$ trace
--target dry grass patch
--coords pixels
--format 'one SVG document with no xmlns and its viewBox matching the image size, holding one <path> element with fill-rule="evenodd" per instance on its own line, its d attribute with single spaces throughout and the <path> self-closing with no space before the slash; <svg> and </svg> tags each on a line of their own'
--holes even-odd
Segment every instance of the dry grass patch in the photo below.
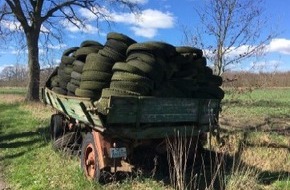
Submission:
<svg viewBox="0 0 290 190">
<path fill-rule="evenodd" d="M 28 111 L 36 118 L 42 120 L 48 119 L 52 113 L 56 111 L 52 109 L 53 108 L 49 106 L 45 106 L 43 103 L 39 102 L 32 102 L 30 103 L 26 103 L 21 106 L 23 109 Z"/>
<path fill-rule="evenodd" d="M 260 147 L 257 147 L 253 148 L 247 148 L 243 151 L 242 155 L 242 159 L 244 163 L 250 166 L 254 166 L 262 171 L 283 172 L 290 172 L 290 154 L 288 150 L 287 149 L 269 148 Z"/>
<path fill-rule="evenodd" d="M 25 98 L 23 97 L 25 96 L 14 94 L 0 94 L 0 103 L 10 104 L 14 103 L 18 103 L 23 102 Z"/>
</svg>

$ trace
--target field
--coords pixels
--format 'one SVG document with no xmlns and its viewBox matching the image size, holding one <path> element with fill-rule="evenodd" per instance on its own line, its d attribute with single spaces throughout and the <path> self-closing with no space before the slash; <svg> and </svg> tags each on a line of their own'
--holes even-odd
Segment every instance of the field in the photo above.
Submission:
<svg viewBox="0 0 290 190">
<path fill-rule="evenodd" d="M 290 88 L 270 88 L 268 89 L 227 89 L 227 94 L 222 103 L 222 111 L 220 119 L 221 131 L 221 142 L 217 142 L 213 138 L 211 145 L 206 144 L 206 150 L 222 157 L 222 164 L 225 171 L 225 189 L 252 189 L 283 190 L 290 189 Z M 135 189 L 173 189 L 166 181 L 139 174 L 129 177 L 123 181 L 102 185 L 89 181 L 84 178 L 79 165 L 79 159 L 60 152 L 54 152 L 51 147 L 48 131 L 50 116 L 53 112 L 50 107 L 46 107 L 40 103 L 28 104 L 24 102 L 25 89 L 17 88 L 0 88 L 0 172 L 4 173 L 5 182 L 12 189 Z"/>
</svg>

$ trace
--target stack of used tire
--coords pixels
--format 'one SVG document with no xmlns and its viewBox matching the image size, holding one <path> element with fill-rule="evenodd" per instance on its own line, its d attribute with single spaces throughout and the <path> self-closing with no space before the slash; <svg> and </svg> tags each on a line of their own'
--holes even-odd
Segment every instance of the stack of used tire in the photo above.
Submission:
<svg viewBox="0 0 290 190">
<path fill-rule="evenodd" d="M 107 35 L 107 40 L 105 44 L 103 49 L 102 49 L 97 52 L 88 54 L 83 68 L 83 73 L 82 71 L 80 86 L 75 90 L 75 95 L 83 97 L 86 97 L 94 99 L 99 99 L 101 95 L 103 89 L 108 87 L 111 81 L 112 73 L 112 68 L 115 63 L 126 59 L 126 49 L 132 44 L 137 42 L 125 35 L 118 33 L 112 32 Z"/>
<path fill-rule="evenodd" d="M 160 42 L 147 42 L 145 43 L 137 43 L 130 45 L 126 52 L 127 57 L 125 62 L 119 62 L 115 63 L 112 69 L 113 73 L 109 89 L 104 89 L 102 95 L 102 96 L 119 95 L 140 95 L 144 96 L 151 95 L 153 91 L 161 85 L 163 80 L 167 77 L 166 74 L 170 69 L 170 64 L 167 64 L 170 57 L 175 54 L 175 47 L 169 44 Z"/>
<path fill-rule="evenodd" d="M 72 65 L 75 59 L 75 53 L 77 48 L 73 47 L 74 48 L 70 48 L 64 51 L 63 54 L 61 58 L 61 62 L 59 66 L 57 71 L 57 75 L 53 76 L 51 82 L 53 92 L 54 91 L 60 94 L 67 95 L 67 85 L 69 82 L 71 78 L 72 77 L 70 77 L 73 70 L 73 65 Z"/>
<path fill-rule="evenodd" d="M 96 41 L 90 40 L 86 40 L 81 43 L 79 49 L 78 47 L 75 53 L 75 59 L 73 63 L 73 70 L 71 73 L 71 79 L 69 83 L 67 85 L 68 95 L 74 96 L 75 94 L 76 89 L 79 88 L 82 74 L 83 69 L 87 56 L 92 53 L 96 53 L 101 49 L 103 48 L 103 45 L 100 43 Z"/>
<path fill-rule="evenodd" d="M 208 68 L 206 59 L 203 55 L 202 50 L 193 47 L 181 46 L 176 48 L 177 55 L 173 58 L 174 62 L 179 66 L 176 72 L 174 72 L 172 76 L 165 86 L 169 86 L 173 90 L 182 97 L 205 98 L 215 98 L 222 99 L 224 96 L 224 92 L 220 87 L 222 84 L 222 77 L 214 75 L 212 70 L 209 66 Z M 162 94 L 168 95 L 167 93 L 163 92 Z"/>
<path fill-rule="evenodd" d="M 224 93 L 220 87 L 222 84 L 222 78 L 213 74 L 212 69 L 207 66 L 207 61 L 201 49 L 185 46 L 176 47 L 167 43 L 154 41 L 138 43 L 129 37 L 123 34 L 112 32 L 107 35 L 107 42 L 103 45 L 94 41 L 84 41 L 79 48 L 75 47 L 69 49 L 64 52 L 62 61 L 58 70 L 58 76 L 51 77 L 51 85 L 54 91 L 59 86 L 62 91 L 55 91 L 62 94 L 75 95 L 81 97 L 86 97 L 96 100 L 102 97 L 116 96 L 120 95 L 141 96 L 169 97 L 192 98 L 210 98 L 223 99 Z M 63 85 L 66 81 L 67 86 Z"/>
</svg>

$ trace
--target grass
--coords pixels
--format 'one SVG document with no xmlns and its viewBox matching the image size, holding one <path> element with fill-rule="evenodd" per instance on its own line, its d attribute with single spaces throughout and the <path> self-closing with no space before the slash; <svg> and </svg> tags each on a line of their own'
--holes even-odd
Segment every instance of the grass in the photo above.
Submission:
<svg viewBox="0 0 290 190">
<path fill-rule="evenodd" d="M 5 179 L 11 189 L 31 190 L 32 189 L 89 189 L 148 189 L 165 189 L 164 184 L 150 179 L 134 178 L 129 178 L 122 183 L 114 183 L 102 186 L 96 183 L 89 181 L 85 178 L 80 168 L 80 160 L 76 157 L 71 157 L 62 153 L 52 151 L 50 140 L 48 136 L 48 128 L 50 117 L 53 111 L 50 107 L 46 107 L 39 103 L 28 104 L 24 102 L 23 95 L 17 94 L 9 94 L 12 90 L 5 88 L 0 95 L 0 162 L 3 168 Z"/>
<path fill-rule="evenodd" d="M 237 147 L 239 143 L 243 143 L 243 149 L 239 154 L 242 164 L 255 169 L 258 175 L 256 184 L 262 185 L 253 189 L 290 189 L 289 179 L 290 181 L 290 137 L 290 88 L 266 88 L 264 89 L 247 90 L 243 92 L 237 91 L 228 91 L 225 98 L 222 103 L 223 105 L 223 111 L 221 115 L 220 122 L 221 126 L 224 130 L 225 138 L 227 142 L 227 148 L 232 156 L 238 152 Z"/>
<path fill-rule="evenodd" d="M 290 132 L 290 89 L 258 89 L 241 93 L 229 91 L 223 101 L 223 111 L 221 115 L 222 138 L 225 143 L 221 146 L 217 145 L 207 150 L 221 154 L 225 154 L 224 160 L 229 166 L 226 170 L 226 189 L 252 189 L 285 190 L 290 188 L 290 142 L 289 138 Z M 103 186 L 85 179 L 80 168 L 80 159 L 52 151 L 48 133 L 48 128 L 50 116 L 54 111 L 50 107 L 46 107 L 40 103 L 28 104 L 24 102 L 25 90 L 14 88 L 0 88 L 0 162 L 5 173 L 5 180 L 12 189 L 110 189 L 172 189 L 169 185 L 154 179 L 139 175 L 134 178 L 130 177 L 121 182 L 114 182 Z M 210 158 L 206 154 L 204 158 Z"/>
<path fill-rule="evenodd" d="M 25 94 L 27 89 L 23 87 L 0 87 L 0 94 L 12 94 L 16 95 L 14 94 L 18 95 L 16 94 L 20 95 L 24 95 Z"/>
</svg>

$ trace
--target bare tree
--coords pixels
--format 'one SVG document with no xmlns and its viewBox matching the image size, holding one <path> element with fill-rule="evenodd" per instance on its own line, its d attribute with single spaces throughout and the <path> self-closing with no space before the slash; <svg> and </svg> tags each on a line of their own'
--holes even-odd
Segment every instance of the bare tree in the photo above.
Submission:
<svg viewBox="0 0 290 190">
<path fill-rule="evenodd" d="M 63 26 L 61 26 L 60 21 L 64 22 L 65 21 L 72 24 L 77 27 L 86 27 L 85 17 L 78 13 L 77 9 L 82 9 L 93 14 L 96 18 L 96 24 L 98 28 L 98 20 L 101 19 L 108 21 L 109 16 L 109 11 L 104 11 L 104 7 L 107 7 L 107 10 L 115 8 L 128 8 L 132 11 L 137 7 L 136 3 L 133 3 L 138 1 L 124 0 L 45 0 L 5 0 L 0 2 L 0 22 L 1 20 L 0 36 L 7 36 L 14 34 L 15 38 L 23 41 L 22 37 L 24 37 L 25 44 L 28 51 L 29 79 L 28 90 L 26 97 L 26 100 L 31 101 L 39 101 L 39 95 L 40 68 L 39 59 L 39 41 L 43 34 L 44 44 L 47 45 L 51 43 L 51 37 L 61 41 L 61 33 Z"/>
<path fill-rule="evenodd" d="M 5 87 L 6 85 L 15 86 L 22 86 L 27 82 L 28 70 L 26 65 L 14 64 L 16 65 L 11 66 L 7 66 L 3 68 L 3 69 L 0 73 L 0 81 L 1 79 L 4 83 L 5 81 Z"/>
<path fill-rule="evenodd" d="M 209 0 L 204 3 L 202 7 L 194 7 L 200 21 L 200 25 L 196 26 L 196 30 L 194 31 L 184 27 L 185 41 L 191 44 L 198 45 L 205 50 L 206 55 L 213 63 L 214 68 L 213 68 L 215 75 L 220 75 L 229 68 L 229 67 L 239 63 L 245 59 L 259 55 L 264 52 L 265 44 L 276 36 L 273 32 L 266 33 L 267 24 L 267 19 L 264 14 L 263 4 L 263 0 L 251 1 L 253 0 Z"/>
<path fill-rule="evenodd" d="M 7 81 L 11 81 L 14 77 L 15 76 L 14 67 L 12 66 L 6 66 L 6 68 L 5 66 L 1 72 L 0 76 L 2 77 L 0 78 Z"/>
</svg>

